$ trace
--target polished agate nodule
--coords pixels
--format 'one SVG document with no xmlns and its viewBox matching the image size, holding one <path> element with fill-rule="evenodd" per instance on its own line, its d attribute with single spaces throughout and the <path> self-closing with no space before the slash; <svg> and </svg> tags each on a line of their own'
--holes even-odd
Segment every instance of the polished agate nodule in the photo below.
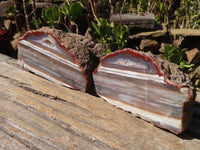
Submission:
<svg viewBox="0 0 200 150">
<path fill-rule="evenodd" d="M 109 102 L 124 110 L 129 111 L 138 116 L 156 125 L 169 130 L 177 134 L 182 133 L 186 129 L 190 122 L 192 114 L 192 101 L 193 93 L 191 88 L 187 84 L 185 85 L 176 80 L 172 81 L 168 79 L 168 75 L 163 72 L 160 65 L 153 56 L 129 49 L 125 49 L 123 50 L 114 52 L 102 58 L 99 66 L 96 70 L 93 75 L 97 94 Z"/>
<path fill-rule="evenodd" d="M 29 31 L 19 40 L 18 45 L 18 58 L 24 68 L 51 81 L 71 88 L 80 90 L 86 92 L 92 92 L 94 86 L 93 85 L 92 73 L 97 66 L 99 62 L 98 57 L 101 57 L 100 51 L 97 55 L 98 50 L 101 51 L 103 56 L 103 52 L 104 48 L 102 45 L 94 43 L 94 42 L 82 36 L 74 34 L 66 33 L 60 30 L 53 29 L 45 27 L 35 31 Z"/>
</svg>

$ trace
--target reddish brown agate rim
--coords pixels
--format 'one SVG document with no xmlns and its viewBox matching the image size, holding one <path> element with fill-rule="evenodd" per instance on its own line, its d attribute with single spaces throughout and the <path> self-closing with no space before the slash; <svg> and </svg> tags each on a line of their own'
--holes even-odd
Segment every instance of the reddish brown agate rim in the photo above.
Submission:
<svg viewBox="0 0 200 150">
<path fill-rule="evenodd" d="M 173 82 L 168 79 L 166 74 L 162 71 L 159 64 L 153 56 L 144 55 L 146 54 L 143 52 L 134 50 L 129 48 L 124 48 L 126 49 L 119 50 L 115 52 L 109 54 L 101 58 L 99 65 L 95 70 L 93 73 L 94 74 L 97 72 L 104 60 L 110 57 L 113 57 L 120 53 L 123 54 L 123 53 L 127 54 L 131 54 L 133 56 L 137 58 L 140 57 L 144 60 L 147 61 L 152 61 L 153 65 L 156 67 L 157 73 L 159 76 L 163 76 L 164 78 L 164 82 L 169 86 L 174 86 L 178 88 L 179 89 L 184 88 L 184 87 L 188 88 L 188 97 L 187 101 L 183 102 L 187 105 L 184 109 L 188 109 L 186 110 L 189 111 L 192 109 L 193 105 L 192 100 L 193 102 L 193 89 L 191 88 L 187 85 L 180 86 L 177 82 Z M 143 119 L 149 122 L 151 122 L 156 126 L 167 129 L 172 132 L 176 134 L 181 134 L 187 128 L 191 121 L 192 111 L 191 112 L 189 115 L 184 115 L 183 113 L 182 121 L 183 125 L 182 127 L 182 131 L 177 131 L 173 129 L 167 128 L 169 127 L 164 127 L 156 122 L 149 120 Z M 129 105 L 132 105 L 120 100 L 119 101 Z M 184 122 L 189 122 L 185 124 L 184 123 Z"/>
<path fill-rule="evenodd" d="M 98 70 L 101 65 L 106 58 L 107 60 L 107 58 L 116 56 L 116 55 L 121 53 L 121 54 L 125 53 L 126 54 L 130 54 L 135 57 L 137 58 L 140 57 L 144 60 L 146 61 L 150 61 L 154 63 L 152 64 L 156 67 L 157 73 L 159 76 L 163 76 L 164 78 L 164 82 L 169 86 L 175 86 L 179 89 L 180 89 L 185 87 L 189 89 L 188 92 L 189 97 L 188 101 L 191 101 L 193 98 L 193 91 L 189 86 L 185 85 L 186 86 L 181 86 L 177 83 L 176 82 L 172 82 L 168 79 L 166 74 L 162 72 L 162 70 L 160 68 L 159 64 L 154 57 L 145 55 L 145 53 L 140 51 L 137 51 L 133 49 L 128 48 L 124 48 L 126 49 L 119 50 L 109 54 L 101 58 L 99 65 L 95 70 L 93 73 L 95 74 Z"/>
<path fill-rule="evenodd" d="M 68 48 L 66 47 L 64 47 L 66 46 L 61 43 L 60 42 L 52 33 L 45 31 L 29 31 L 27 32 L 26 32 L 24 36 L 17 41 L 19 41 L 24 40 L 30 36 L 31 35 L 37 36 L 41 36 L 43 34 L 48 34 L 52 36 L 56 41 L 59 45 L 61 47 L 65 50 L 74 58 L 76 62 L 78 62 L 74 54 L 70 52 Z"/>
<path fill-rule="evenodd" d="M 24 36 L 18 40 L 18 42 L 22 40 L 24 40 L 30 36 L 31 35 L 37 36 L 41 36 L 43 34 L 48 34 L 52 36 L 54 38 L 61 48 L 62 48 L 67 52 L 74 58 L 76 63 L 80 69 L 84 76 L 86 83 L 85 87 L 86 85 L 87 87 L 88 81 L 83 69 L 77 59 L 75 55 L 71 52 L 69 50 L 66 46 L 61 43 L 60 42 L 53 34 L 47 31 L 37 31 L 34 30 L 26 32 Z M 85 88 L 86 90 L 86 87 Z"/>
</svg>

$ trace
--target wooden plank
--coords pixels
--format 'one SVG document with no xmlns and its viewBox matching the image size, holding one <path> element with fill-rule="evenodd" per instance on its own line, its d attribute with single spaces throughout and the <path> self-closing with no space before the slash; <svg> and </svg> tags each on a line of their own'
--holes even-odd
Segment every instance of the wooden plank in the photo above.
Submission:
<svg viewBox="0 0 200 150">
<path fill-rule="evenodd" d="M 0 130 L 1 128 L 0 135 L 0 149 L 5 149 L 9 147 L 11 149 L 17 149 L 24 150 L 28 150 L 28 146 L 27 148 L 26 145 L 22 143 L 16 139 L 15 139 L 7 133 L 6 133 L 3 131 L 2 130 L 1 125 Z"/>
<path fill-rule="evenodd" d="M 166 30 L 156 30 L 158 31 L 142 32 L 134 35 L 130 35 L 129 37 L 130 39 L 139 38 L 143 39 L 146 38 L 158 38 L 164 36 L 166 36 L 167 32 Z M 196 29 L 171 29 L 170 31 L 172 35 L 183 36 L 200 36 L 200 30 Z"/>
<path fill-rule="evenodd" d="M 5 62 L 13 60 L 14 59 L 10 57 L 2 54 L 0 54 L 0 62 Z"/>
<path fill-rule="evenodd" d="M 171 33 L 174 35 L 189 36 L 200 36 L 200 30 L 198 29 L 171 29 Z"/>
<path fill-rule="evenodd" d="M 131 35 L 130 34 L 129 39 L 140 38 L 142 39 L 147 38 L 157 38 L 163 36 L 165 36 L 167 32 L 165 31 L 167 30 L 157 30 L 157 31 L 143 32 L 137 34 Z"/>
<path fill-rule="evenodd" d="M 141 15 L 134 14 L 130 13 L 125 13 L 127 14 L 115 14 L 111 15 L 110 20 L 110 22 L 114 22 L 114 23 L 116 26 L 120 24 L 125 25 L 126 25 L 130 28 L 136 27 L 138 28 L 142 28 L 153 29 L 154 27 L 155 19 L 155 15 L 153 13 L 149 13 Z"/>
<path fill-rule="evenodd" d="M 28 72 L 22 70 L 12 64 L 5 62 L 0 62 L 0 135 L 0 148 L 5 149 L 7 145 L 8 139 L 13 147 L 15 142 L 16 145 L 22 149 L 95 149 L 166 149 L 198 149 L 199 147 L 200 141 L 197 134 L 194 134 L 188 130 L 180 136 L 177 136 L 164 130 L 158 128 L 142 120 L 137 118 L 133 115 L 115 107 L 101 99 L 79 91 L 73 90 L 57 85 Z"/>
</svg>

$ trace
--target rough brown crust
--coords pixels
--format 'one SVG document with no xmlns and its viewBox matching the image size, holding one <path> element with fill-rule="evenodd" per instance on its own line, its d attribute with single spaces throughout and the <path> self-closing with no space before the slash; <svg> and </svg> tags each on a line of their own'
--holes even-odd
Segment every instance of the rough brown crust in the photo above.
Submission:
<svg viewBox="0 0 200 150">
<path fill-rule="evenodd" d="M 187 74 L 180 70 L 179 65 L 170 62 L 161 58 L 159 57 L 161 56 L 151 54 L 149 53 L 144 53 L 148 56 L 154 57 L 157 63 L 158 63 L 161 70 L 166 76 L 168 80 L 174 83 L 178 83 L 176 84 L 182 87 L 191 87 L 189 88 L 194 89 L 193 83 L 192 82 L 189 76 L 189 74 Z"/>
<path fill-rule="evenodd" d="M 99 64 L 101 56 L 102 57 L 106 55 L 106 50 L 104 46 L 102 44 L 96 43 L 89 39 L 81 35 L 71 33 L 67 33 L 61 30 L 53 29 L 49 27 L 44 27 L 37 30 L 40 31 L 45 31 L 52 34 L 54 36 L 69 49 L 69 51 L 73 53 L 75 55 L 78 62 L 81 66 L 86 76 L 87 80 L 87 85 L 85 93 L 86 92 L 87 92 L 91 94 L 96 95 L 95 88 L 93 80 L 92 73 L 97 67 Z"/>
<path fill-rule="evenodd" d="M 161 70 L 166 74 L 168 79 L 171 81 L 176 83 L 180 86 L 184 86 L 189 87 L 193 89 L 193 85 L 190 78 L 189 79 L 189 75 L 185 73 L 180 70 L 178 65 L 170 62 L 166 60 L 162 59 L 158 57 L 155 57 L 157 62 L 158 62 Z"/>
<path fill-rule="evenodd" d="M 53 29 L 49 27 L 44 27 L 37 30 L 40 31 L 46 31 L 52 34 L 68 48 L 75 55 L 77 59 L 84 71 L 86 75 L 87 76 L 91 76 L 92 73 L 98 65 L 101 57 L 105 56 L 106 52 L 105 48 L 102 44 L 96 43 L 89 39 L 83 36 L 76 34 L 63 32 L 62 30 Z M 176 83 L 180 86 L 186 86 L 192 88 L 193 88 L 193 85 L 190 79 L 188 74 L 186 74 L 180 70 L 178 65 L 173 63 L 171 63 L 166 60 L 162 59 L 158 56 L 153 55 L 148 53 L 146 53 L 146 55 L 151 56 L 155 58 L 159 65 L 161 70 L 168 76 L 165 77 L 171 81 Z"/>
<path fill-rule="evenodd" d="M 106 51 L 103 45 L 98 43 L 96 43 L 89 39 L 81 35 L 70 33 L 63 32 L 62 30 L 53 29 L 49 27 L 44 27 L 42 28 L 41 28 L 37 31 L 46 31 L 52 34 L 53 35 L 67 47 L 76 57 L 78 61 L 81 65 L 86 74 L 91 73 L 95 70 L 94 69 L 98 66 L 101 56 L 102 57 L 106 55 Z"/>
</svg>

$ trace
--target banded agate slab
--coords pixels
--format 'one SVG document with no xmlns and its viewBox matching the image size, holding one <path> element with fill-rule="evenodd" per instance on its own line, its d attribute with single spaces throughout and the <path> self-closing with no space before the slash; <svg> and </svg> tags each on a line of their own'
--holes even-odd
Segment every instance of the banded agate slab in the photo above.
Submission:
<svg viewBox="0 0 200 150">
<path fill-rule="evenodd" d="M 83 91 L 86 91 L 87 81 L 84 73 L 81 67 L 77 61 L 76 58 L 63 43 L 62 43 L 52 34 L 48 32 L 40 31 L 30 31 L 25 34 L 24 37 L 19 40 L 18 45 L 18 58 L 24 68 L 51 81 L 71 88 L 76 89 Z"/>
<path fill-rule="evenodd" d="M 167 75 L 162 72 L 159 65 L 154 57 L 145 55 L 144 53 L 136 51 L 129 49 L 125 49 L 108 55 L 102 58 L 99 66 L 96 70 L 93 75 L 97 94 L 112 104 L 116 105 L 118 107 L 131 112 L 136 115 L 160 127 L 165 128 L 177 134 L 182 133 L 186 129 L 190 122 L 192 115 L 192 98 L 193 94 L 192 89 L 186 86 L 181 86 L 177 83 L 171 81 L 167 79 Z"/>
</svg>

